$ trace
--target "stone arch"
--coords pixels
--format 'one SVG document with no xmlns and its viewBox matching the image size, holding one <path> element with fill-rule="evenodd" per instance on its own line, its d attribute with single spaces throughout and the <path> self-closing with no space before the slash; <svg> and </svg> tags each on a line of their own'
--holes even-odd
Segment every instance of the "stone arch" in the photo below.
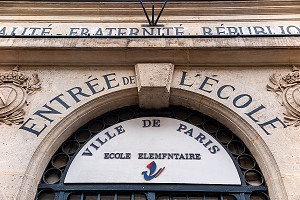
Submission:
<svg viewBox="0 0 300 200">
<path fill-rule="evenodd" d="M 247 122 L 235 112 L 226 106 L 212 99 L 202 95 L 188 91 L 176 88 L 172 88 L 170 98 L 170 104 L 176 105 L 180 105 L 203 113 L 211 117 L 220 122 L 230 129 L 234 133 L 244 142 L 258 163 L 265 177 L 269 189 L 270 199 L 287 199 L 287 194 L 281 177 L 279 168 L 277 163 L 272 153 L 264 140 L 255 129 Z"/>
<path fill-rule="evenodd" d="M 21 189 L 17 197 L 18 200 L 33 199 L 35 195 L 37 186 L 39 182 L 43 172 L 48 164 L 52 156 L 62 143 L 77 129 L 84 124 L 96 117 L 105 113 L 119 108 L 124 106 L 137 105 L 138 103 L 138 96 L 136 88 L 132 88 L 111 93 L 94 99 L 74 110 L 68 115 L 62 119 L 57 123 L 43 139 L 34 153 L 27 168 L 22 184 Z"/>
<path fill-rule="evenodd" d="M 95 99 L 76 109 L 63 119 L 54 127 L 52 129 L 42 141 L 36 150 L 27 168 L 26 174 L 22 184 L 22 188 L 18 195 L 17 199 L 33 199 L 36 191 L 37 185 L 43 172 L 52 156 L 60 145 L 69 137 L 71 133 L 90 120 L 100 115 L 118 108 L 138 104 L 138 93 L 136 88 L 132 88 L 115 92 Z M 287 195 L 281 178 L 278 166 L 269 148 L 256 130 L 235 112 L 222 104 L 215 101 L 209 98 L 196 93 L 175 88 L 171 88 L 170 100 L 170 104 L 179 105 L 196 110 L 210 116 L 219 121 L 232 130 L 247 146 L 257 161 L 266 179 L 268 186 L 271 199 L 287 199 Z"/>
</svg>

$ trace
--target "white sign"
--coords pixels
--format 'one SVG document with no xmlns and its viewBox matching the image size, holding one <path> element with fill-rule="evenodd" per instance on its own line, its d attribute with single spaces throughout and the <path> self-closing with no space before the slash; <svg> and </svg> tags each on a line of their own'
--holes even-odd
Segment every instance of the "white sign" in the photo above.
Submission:
<svg viewBox="0 0 300 200">
<path fill-rule="evenodd" d="M 231 158 L 221 144 L 203 130 L 188 123 L 174 119 L 156 117 L 158 118 L 149 117 L 133 119 L 123 122 L 110 127 L 102 131 L 95 136 L 88 142 L 84 146 L 78 153 L 71 164 L 65 179 L 64 183 L 170 183 L 193 184 L 221 184 L 240 185 L 241 183 L 236 167 Z"/>
</svg>

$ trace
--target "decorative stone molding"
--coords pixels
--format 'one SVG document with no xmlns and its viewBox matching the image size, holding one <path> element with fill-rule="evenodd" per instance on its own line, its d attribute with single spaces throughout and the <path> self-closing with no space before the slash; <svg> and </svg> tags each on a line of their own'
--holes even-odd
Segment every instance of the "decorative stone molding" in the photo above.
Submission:
<svg viewBox="0 0 300 200">
<path fill-rule="evenodd" d="M 28 95 L 30 95 L 34 93 L 41 88 L 40 80 L 37 74 L 35 73 L 30 77 L 24 74 L 19 72 L 19 68 L 17 65 L 12 71 L 0 74 L 0 124 L 12 125 L 13 124 L 21 124 L 24 120 L 25 111 L 23 109 L 24 105 L 27 104 L 27 99 Z"/>
<path fill-rule="evenodd" d="M 49 132 L 37 147 L 32 156 L 29 164 L 25 173 L 26 175 L 23 179 L 23 181 L 17 196 L 17 197 L 13 199 L 19 200 L 29 200 L 34 199 L 36 192 L 37 185 L 40 181 L 43 172 L 47 166 L 52 156 L 62 144 L 73 132 L 79 128 L 84 124 L 96 117 L 105 113 L 119 108 L 124 106 L 128 106 L 137 105 L 138 101 L 138 95 L 135 87 L 128 89 L 117 91 L 111 94 L 100 96 L 89 102 L 81 106 L 74 110 L 69 114 L 58 122 L 58 124 L 53 128 Z"/>
<path fill-rule="evenodd" d="M 212 117 L 226 126 L 231 128 L 231 129 L 246 145 L 255 158 L 263 173 L 269 189 L 270 199 L 275 200 L 288 200 L 287 191 L 286 187 L 281 177 L 283 176 L 278 164 L 268 144 L 264 138 L 259 135 L 259 130 L 254 128 L 244 119 L 236 112 L 225 105 L 216 101 L 213 99 L 200 94 L 194 93 L 194 92 L 176 88 L 172 88 L 170 99 L 170 104 L 175 105 L 180 105 L 187 108 L 193 109 Z"/>
<path fill-rule="evenodd" d="M 288 112 L 284 113 L 285 117 L 284 118 L 287 125 L 300 126 L 300 71 L 297 67 L 293 66 L 293 71 L 285 75 L 277 74 L 273 74 L 269 79 L 271 83 L 267 85 L 267 90 L 270 91 L 274 92 L 278 97 L 280 101 L 281 105 L 285 107 L 287 111 Z"/>
<path fill-rule="evenodd" d="M 170 90 L 172 78 L 174 70 L 174 65 L 169 63 L 151 63 L 147 64 L 138 64 L 135 66 L 137 83 L 138 88 L 139 102 L 140 107 L 150 109 L 157 109 L 170 106 L 169 105 Z"/>
</svg>

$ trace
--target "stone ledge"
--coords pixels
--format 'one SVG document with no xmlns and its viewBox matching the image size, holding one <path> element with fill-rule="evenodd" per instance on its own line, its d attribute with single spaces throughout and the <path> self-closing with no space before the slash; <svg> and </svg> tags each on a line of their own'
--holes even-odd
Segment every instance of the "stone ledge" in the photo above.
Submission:
<svg viewBox="0 0 300 200">
<path fill-rule="evenodd" d="M 31 49 L 35 49 L 39 48 L 46 49 L 60 49 L 64 48 L 71 49 L 85 48 L 92 49 L 105 49 L 128 48 L 145 48 L 149 49 L 154 48 L 182 49 L 193 48 L 222 48 L 226 49 L 237 48 L 245 48 L 249 49 L 262 48 L 300 48 L 300 37 L 246 37 L 210 38 L 0 38 L 0 49 L 18 49 L 22 48 Z"/>
<path fill-rule="evenodd" d="M 277 66 L 285 66 L 300 65 L 300 47 L 296 48 L 225 48 L 195 48 L 189 49 L 173 48 L 111 48 L 103 49 L 81 48 L 75 49 L 59 48 L 55 49 L 51 48 L 42 48 L 30 49 L 26 48 L 16 49 L 0 49 L 0 65 L 9 66 L 13 66 L 17 65 L 24 66 L 35 66 L 44 67 L 51 66 L 55 67 L 68 66 L 80 66 L 84 67 L 93 66 L 133 66 L 138 63 L 172 63 L 175 65 L 190 66 L 188 67 L 199 66 L 203 66 L 242 67 L 250 66 L 252 67 Z"/>
</svg>

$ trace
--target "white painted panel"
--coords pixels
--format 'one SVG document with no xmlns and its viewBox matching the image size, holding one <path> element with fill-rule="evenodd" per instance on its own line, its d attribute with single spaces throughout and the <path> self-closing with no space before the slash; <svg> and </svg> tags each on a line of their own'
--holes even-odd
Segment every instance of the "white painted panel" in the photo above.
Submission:
<svg viewBox="0 0 300 200">
<path fill-rule="evenodd" d="M 112 126 L 101 132 L 91 139 L 81 150 L 74 159 L 69 169 L 64 182 L 67 183 L 171 183 L 194 184 L 225 184 L 240 185 L 241 183 L 237 170 L 232 160 L 220 143 L 204 131 L 193 125 L 175 119 L 146 117 L 148 118 L 139 118 L 123 122 Z M 105 159 L 105 153 L 110 158 L 119 156 L 115 153 L 123 153 L 123 157 L 128 159 Z M 153 126 L 153 120 L 159 121 L 156 126 L 144 127 L 145 122 L 151 121 Z M 156 163 L 157 167 L 153 165 L 151 169 L 146 166 L 153 161 Z M 154 175 L 162 168 L 164 168 L 159 175 L 154 178 Z M 145 180 L 145 176 L 150 176 L 151 180 Z M 150 169 L 154 171 L 150 175 Z M 102 145 L 101 146 L 101 142 L 106 142 Z"/>
</svg>

